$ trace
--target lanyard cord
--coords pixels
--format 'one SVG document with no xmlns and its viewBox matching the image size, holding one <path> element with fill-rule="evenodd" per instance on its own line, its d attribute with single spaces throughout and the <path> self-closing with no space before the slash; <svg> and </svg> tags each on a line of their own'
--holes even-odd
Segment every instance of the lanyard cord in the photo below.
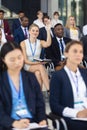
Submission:
<svg viewBox="0 0 87 130">
<path fill-rule="evenodd" d="M 8 73 L 9 82 L 11 86 L 11 89 L 13 87 L 18 94 L 18 100 L 22 100 L 21 99 L 22 94 L 21 96 L 22 93 L 22 77 L 20 72 L 19 86 L 19 93 L 17 90 L 14 84 L 9 75 Z"/>
<path fill-rule="evenodd" d="M 29 43 L 31 51 L 33 58 L 34 58 L 36 50 L 37 42 L 38 41 L 35 42 L 34 51 L 31 44 L 33 43 L 30 42 L 30 38 L 29 41 Z"/>
<path fill-rule="evenodd" d="M 78 88 L 78 79 L 77 75 L 75 75 L 76 81 L 75 80 L 71 72 L 71 70 L 69 70 L 70 76 L 73 81 L 73 82 L 75 85 L 77 96 L 79 96 L 78 91 L 79 91 Z"/>
</svg>

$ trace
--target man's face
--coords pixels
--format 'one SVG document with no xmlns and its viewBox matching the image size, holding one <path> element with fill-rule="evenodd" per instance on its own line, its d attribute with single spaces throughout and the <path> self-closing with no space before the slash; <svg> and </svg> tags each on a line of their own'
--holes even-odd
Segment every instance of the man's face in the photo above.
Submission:
<svg viewBox="0 0 87 130">
<path fill-rule="evenodd" d="M 4 13 L 0 12 L 0 19 L 3 19 L 4 17 Z"/>
<path fill-rule="evenodd" d="M 28 27 L 29 23 L 29 22 L 28 18 L 24 18 L 22 22 L 22 26 L 24 27 Z"/>
<path fill-rule="evenodd" d="M 64 31 L 64 29 L 62 25 L 59 25 L 55 27 L 54 30 L 55 35 L 60 38 L 63 37 Z"/>
</svg>

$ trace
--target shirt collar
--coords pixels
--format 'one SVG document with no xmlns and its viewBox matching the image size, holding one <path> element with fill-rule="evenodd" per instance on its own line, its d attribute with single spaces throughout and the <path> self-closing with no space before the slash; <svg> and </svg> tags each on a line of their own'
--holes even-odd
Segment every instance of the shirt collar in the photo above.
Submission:
<svg viewBox="0 0 87 130">
<path fill-rule="evenodd" d="M 77 72 L 76 73 L 70 70 L 69 69 L 67 66 L 64 66 L 64 69 L 67 71 L 71 71 L 71 73 L 75 76 L 79 77 L 81 75 L 80 72 L 79 68 L 77 68 Z"/>
<path fill-rule="evenodd" d="M 61 38 L 63 41 L 63 36 L 62 38 L 56 37 L 59 42 Z"/>
</svg>

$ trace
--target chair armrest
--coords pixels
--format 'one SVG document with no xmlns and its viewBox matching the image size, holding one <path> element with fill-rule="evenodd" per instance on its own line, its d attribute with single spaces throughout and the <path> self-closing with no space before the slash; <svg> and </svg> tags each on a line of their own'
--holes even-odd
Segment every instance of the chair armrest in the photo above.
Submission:
<svg viewBox="0 0 87 130">
<path fill-rule="evenodd" d="M 56 115 L 51 112 L 48 114 L 46 114 L 47 118 L 56 123 L 57 130 L 61 129 L 60 128 L 60 122 L 61 122 L 64 128 L 64 130 L 68 130 L 67 125 L 64 119 L 64 118 L 61 117 Z"/>
</svg>

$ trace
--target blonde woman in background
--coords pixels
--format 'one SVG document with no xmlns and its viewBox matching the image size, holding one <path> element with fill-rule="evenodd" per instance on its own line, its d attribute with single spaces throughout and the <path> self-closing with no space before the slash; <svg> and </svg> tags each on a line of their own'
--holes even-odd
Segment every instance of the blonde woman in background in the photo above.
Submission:
<svg viewBox="0 0 87 130">
<path fill-rule="evenodd" d="M 81 33 L 78 27 L 76 27 L 76 22 L 74 16 L 69 16 L 66 22 L 65 28 L 64 31 L 64 36 L 70 38 L 74 40 L 79 40 L 81 36 Z"/>
</svg>

